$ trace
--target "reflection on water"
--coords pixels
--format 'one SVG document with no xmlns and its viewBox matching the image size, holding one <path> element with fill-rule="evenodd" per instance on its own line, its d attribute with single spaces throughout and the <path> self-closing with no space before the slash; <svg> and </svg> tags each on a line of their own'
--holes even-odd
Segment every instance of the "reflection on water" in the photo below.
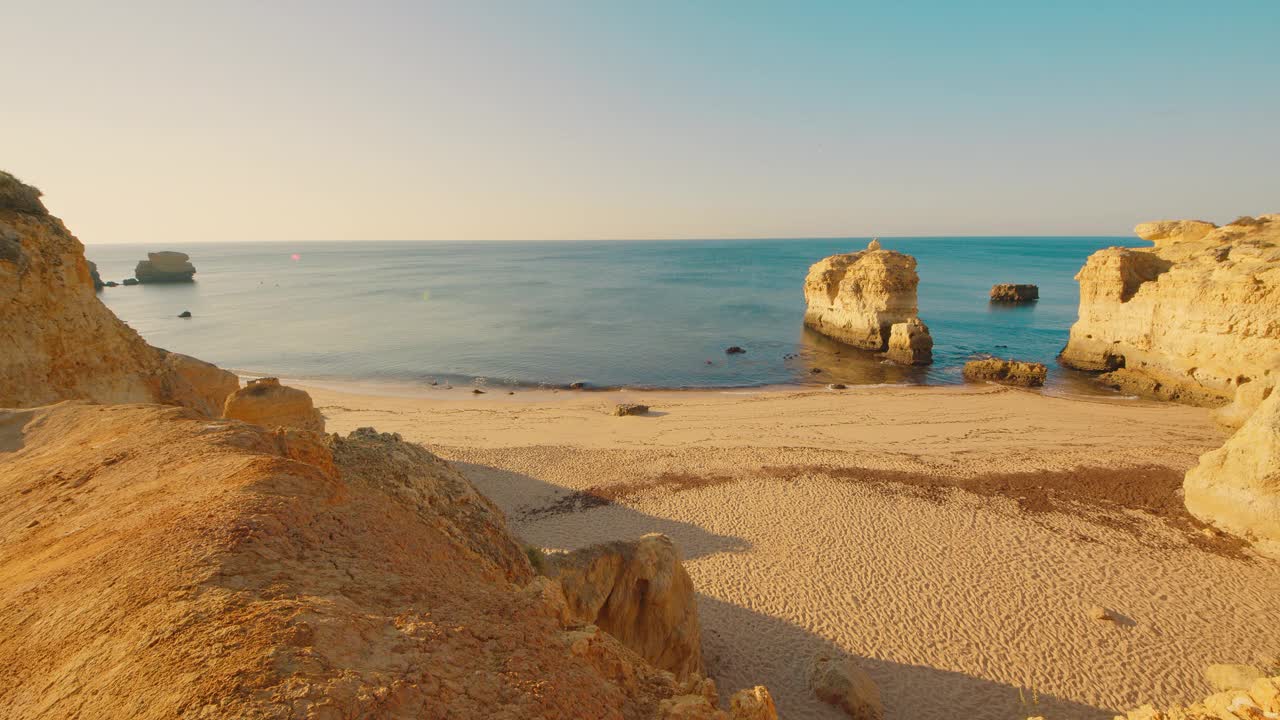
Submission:
<svg viewBox="0 0 1280 720">
<path fill-rule="evenodd" d="M 795 372 L 795 382 L 802 384 L 819 384 L 840 383 L 850 385 L 920 383 L 925 382 L 928 372 L 925 367 L 905 366 L 886 360 L 882 354 L 855 348 L 830 338 L 807 327 L 802 327 L 795 355 L 786 361 L 787 367 Z"/>
</svg>

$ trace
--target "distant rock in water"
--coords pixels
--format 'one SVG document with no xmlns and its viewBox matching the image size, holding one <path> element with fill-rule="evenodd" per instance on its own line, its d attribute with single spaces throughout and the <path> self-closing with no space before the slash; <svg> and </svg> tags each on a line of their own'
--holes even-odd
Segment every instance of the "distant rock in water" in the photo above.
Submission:
<svg viewBox="0 0 1280 720">
<path fill-rule="evenodd" d="M 1045 364 L 995 358 L 968 361 L 963 368 L 963 376 L 967 381 L 990 382 L 1028 387 L 1038 387 L 1044 385 L 1047 375 L 1047 369 Z"/>
<path fill-rule="evenodd" d="M 158 283 L 191 282 L 196 270 L 185 253 L 170 251 L 148 253 L 148 260 L 140 261 L 135 268 L 135 276 L 140 283 Z"/>
<path fill-rule="evenodd" d="M 725 354 L 742 354 L 746 353 L 746 350 L 739 346 L 731 346 L 725 349 Z"/>
<path fill-rule="evenodd" d="M 87 262 L 91 279 L 95 290 L 101 290 L 105 285 L 101 278 L 97 267 L 95 263 L 91 261 Z"/>
<path fill-rule="evenodd" d="M 177 316 L 180 318 L 191 318 L 193 314 L 189 311 L 184 311 Z"/>
<path fill-rule="evenodd" d="M 1038 286 L 1033 284 L 1019 284 L 1001 283 L 993 286 L 990 292 L 990 302 L 997 303 L 1025 303 L 1039 300 Z"/>
<path fill-rule="evenodd" d="M 140 284 L 136 278 L 126 278 L 122 281 L 124 286 L 135 286 Z"/>
<path fill-rule="evenodd" d="M 909 255 L 881 248 L 878 242 L 873 240 L 866 250 L 827 257 L 811 266 L 804 287 L 807 306 L 804 321 L 805 325 L 822 334 L 861 349 L 880 352 L 889 350 L 894 325 L 913 321 L 917 324 L 901 327 L 891 359 L 909 364 L 928 364 L 931 360 L 932 340 L 925 325 L 918 320 L 917 291 L 919 282 L 915 259 Z"/>
</svg>

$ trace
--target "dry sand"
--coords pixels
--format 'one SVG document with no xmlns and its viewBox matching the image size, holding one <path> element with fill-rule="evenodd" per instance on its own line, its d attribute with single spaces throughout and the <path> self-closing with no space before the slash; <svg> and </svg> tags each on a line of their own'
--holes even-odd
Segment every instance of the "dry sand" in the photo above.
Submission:
<svg viewBox="0 0 1280 720">
<path fill-rule="evenodd" d="M 1212 662 L 1257 662 L 1280 653 L 1280 566 L 1205 532 L 1181 510 L 1180 477 L 1202 452 L 1222 444 L 1224 436 L 1204 410 L 1167 404 L 1069 399 L 991 386 L 854 388 L 847 391 L 530 393 L 435 391 L 408 398 L 307 386 L 333 431 L 346 432 L 363 425 L 401 433 L 450 459 L 505 510 L 526 542 L 548 548 L 568 548 L 660 530 L 677 540 L 699 592 L 708 668 L 725 691 L 761 682 L 771 687 L 783 718 L 840 718 L 806 689 L 804 669 L 815 650 L 831 644 L 855 655 L 880 685 L 889 719 L 1101 718 L 1144 702 L 1186 702 L 1210 693 L 1200 673 Z M 647 417 L 614 417 L 607 413 L 620 401 L 643 402 L 654 409 Z M 1118 622 L 1091 620 L 1087 609 L 1096 603 L 1117 612 Z"/>
</svg>

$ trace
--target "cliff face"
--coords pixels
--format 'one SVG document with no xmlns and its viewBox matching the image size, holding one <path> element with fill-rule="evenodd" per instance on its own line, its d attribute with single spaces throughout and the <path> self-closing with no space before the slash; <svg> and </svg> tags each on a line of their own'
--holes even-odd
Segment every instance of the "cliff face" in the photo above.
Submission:
<svg viewBox="0 0 1280 720">
<path fill-rule="evenodd" d="M 917 320 L 917 289 L 919 281 L 914 257 L 882 248 L 874 240 L 865 251 L 827 257 L 811 266 L 804 287 L 807 306 L 804 321 L 807 326 L 823 334 L 853 346 L 872 351 L 888 350 L 892 325 Z M 916 345 L 924 346 L 923 338 L 916 337 Z"/>
<path fill-rule="evenodd" d="M 1228 532 L 1253 540 L 1259 550 L 1280 557 L 1280 391 L 1273 391 L 1243 426 L 1219 449 L 1203 455 L 1198 465 L 1187 473 L 1184 482 L 1185 504 L 1192 514 Z"/>
<path fill-rule="evenodd" d="M 1215 406 L 1237 402 L 1221 416 L 1230 424 L 1242 423 L 1276 382 L 1280 367 L 1280 215 L 1268 215 L 1219 227 L 1199 221 L 1170 221 L 1138 225 L 1136 233 L 1156 246 L 1148 249 L 1107 248 L 1092 255 L 1077 276 L 1081 291 L 1079 319 L 1073 326 L 1061 362 L 1077 369 L 1107 371 L 1104 381 L 1132 392 L 1201 405 Z"/>
<path fill-rule="evenodd" d="M 81 244 L 57 218 L 48 214 L 39 199 L 39 192 L 0 171 L 0 407 L 29 407 L 67 399 L 88 399 L 104 403 L 153 402 L 188 405 L 214 417 L 220 413 L 225 395 L 239 387 L 236 377 L 209 364 L 151 347 L 107 309 L 95 295 L 94 281 Z"/>
<path fill-rule="evenodd" d="M 715 687 L 697 677 L 679 683 L 594 626 L 568 627 L 560 584 L 534 575 L 523 549 L 507 530 L 502 514 L 446 463 L 417 445 L 365 429 L 340 438 L 204 418 L 190 409 L 143 405 L 103 406 L 72 402 L 36 409 L 0 411 L 0 658 L 0 704 L 11 718 L 72 717 L 660 718 L 676 707 L 700 711 L 680 717 L 726 718 L 711 705 Z"/>
</svg>

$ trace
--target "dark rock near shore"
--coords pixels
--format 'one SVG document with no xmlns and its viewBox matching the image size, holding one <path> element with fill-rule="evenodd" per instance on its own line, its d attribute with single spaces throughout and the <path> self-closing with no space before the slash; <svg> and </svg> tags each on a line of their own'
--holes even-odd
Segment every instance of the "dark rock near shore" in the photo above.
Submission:
<svg viewBox="0 0 1280 720">
<path fill-rule="evenodd" d="M 731 346 L 725 349 L 725 354 L 742 354 L 746 353 L 746 350 L 739 346 Z"/>
<path fill-rule="evenodd" d="M 158 283 L 191 282 L 196 270 L 189 260 L 189 256 L 184 253 L 169 251 L 148 253 L 148 260 L 140 261 L 135 268 L 135 276 L 140 283 Z"/>
<path fill-rule="evenodd" d="M 569 384 L 568 388 L 576 390 L 584 389 L 586 387 L 587 383 L 583 381 L 576 381 Z"/>
<path fill-rule="evenodd" d="M 123 280 L 123 285 L 127 286 L 131 286 L 140 285 L 139 281 L 135 278 L 127 278 Z"/>
<path fill-rule="evenodd" d="M 99 272 L 95 263 L 91 261 L 87 262 L 93 285 L 95 290 L 101 290 L 105 285 L 100 276 Z"/>
<path fill-rule="evenodd" d="M 1004 283 L 993 285 L 990 293 L 990 302 L 997 303 L 1024 303 L 1037 301 L 1039 297 L 1038 286 L 1033 284 L 1015 284 Z"/>
</svg>

